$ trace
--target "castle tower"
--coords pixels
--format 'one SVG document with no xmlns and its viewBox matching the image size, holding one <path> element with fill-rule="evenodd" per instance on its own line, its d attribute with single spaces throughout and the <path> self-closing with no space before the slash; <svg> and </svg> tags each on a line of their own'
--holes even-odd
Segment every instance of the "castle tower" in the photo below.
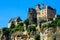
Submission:
<svg viewBox="0 0 60 40">
<path fill-rule="evenodd" d="M 36 11 L 34 8 L 29 8 L 28 10 L 28 14 L 29 24 L 35 24 L 37 20 Z"/>
<path fill-rule="evenodd" d="M 42 10 L 44 8 L 44 4 L 42 4 Z"/>
<path fill-rule="evenodd" d="M 40 4 L 36 4 L 36 8 L 35 9 L 37 13 L 37 17 L 40 13 L 40 9 L 41 11 Z M 39 18 L 37 18 L 37 24 L 39 22 Z"/>
<path fill-rule="evenodd" d="M 40 4 L 37 4 L 36 6 L 36 10 L 40 10 Z"/>
</svg>

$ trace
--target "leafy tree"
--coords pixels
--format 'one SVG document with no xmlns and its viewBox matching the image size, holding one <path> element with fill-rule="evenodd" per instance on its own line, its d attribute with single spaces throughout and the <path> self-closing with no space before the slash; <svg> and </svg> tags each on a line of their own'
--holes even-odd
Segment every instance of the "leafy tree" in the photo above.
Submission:
<svg viewBox="0 0 60 40">
<path fill-rule="evenodd" d="M 11 34 L 15 32 L 13 29 L 9 29 L 9 34 L 11 37 Z"/>
<path fill-rule="evenodd" d="M 15 29 L 16 30 L 18 30 L 23 31 L 24 29 L 23 23 L 18 23 L 18 24 Z"/>
<path fill-rule="evenodd" d="M 11 26 L 12 29 L 13 27 L 14 29 L 15 25 L 12 21 Z"/>
<path fill-rule="evenodd" d="M 15 31 L 19 31 L 17 30 L 23 31 L 24 30 L 24 26 L 18 26 L 15 30 Z"/>
<path fill-rule="evenodd" d="M 60 20 L 58 20 L 57 25 L 59 28 L 60 26 Z"/>
<path fill-rule="evenodd" d="M 59 27 L 60 25 L 60 16 L 57 16 L 55 20 L 53 20 L 51 24 L 52 24 L 56 27 Z"/>
<path fill-rule="evenodd" d="M 23 22 L 27 24 L 29 23 L 29 20 L 27 19 Z"/>
<path fill-rule="evenodd" d="M 36 29 L 36 25 L 29 25 L 27 29 L 29 31 L 35 31 Z"/>
<path fill-rule="evenodd" d="M 23 25 L 22 21 L 20 24 L 18 21 L 17 26 L 23 26 Z"/>
<path fill-rule="evenodd" d="M 35 34 L 34 37 L 35 40 L 40 40 L 40 35 Z"/>
<path fill-rule="evenodd" d="M 43 29 L 46 28 L 49 26 L 45 24 L 41 26 L 41 31 L 45 30 Z"/>
<path fill-rule="evenodd" d="M 17 26 L 16 26 L 13 24 L 12 23 L 11 28 L 9 28 L 9 33 L 10 35 L 15 32 L 18 31 L 23 31 L 24 29 L 23 23 L 19 23 L 18 21 Z"/>
<path fill-rule="evenodd" d="M 8 28 L 3 28 L 2 31 L 3 31 L 3 35 L 9 35 L 9 31 Z"/>
<path fill-rule="evenodd" d="M 2 34 L 2 31 L 0 29 L 0 34 Z"/>
</svg>

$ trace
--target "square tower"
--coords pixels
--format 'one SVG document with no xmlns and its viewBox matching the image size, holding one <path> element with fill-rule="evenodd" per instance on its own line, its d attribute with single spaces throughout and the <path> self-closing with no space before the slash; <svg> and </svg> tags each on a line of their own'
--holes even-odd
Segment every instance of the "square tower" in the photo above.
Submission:
<svg viewBox="0 0 60 40">
<path fill-rule="evenodd" d="M 43 3 L 41 8 L 40 9 L 38 4 L 35 9 L 36 9 L 37 15 L 37 23 L 43 22 L 44 21 L 48 21 L 53 20 L 54 17 L 55 19 L 56 12 L 57 11 L 49 6 L 45 6 Z"/>
<path fill-rule="evenodd" d="M 29 8 L 28 10 L 28 14 L 29 24 L 35 24 L 37 21 L 37 17 L 36 10 L 32 8 Z"/>
</svg>

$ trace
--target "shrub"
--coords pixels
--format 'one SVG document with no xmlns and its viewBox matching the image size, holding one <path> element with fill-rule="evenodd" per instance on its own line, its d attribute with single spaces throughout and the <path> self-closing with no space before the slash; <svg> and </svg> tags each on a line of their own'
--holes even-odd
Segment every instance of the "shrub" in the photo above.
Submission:
<svg viewBox="0 0 60 40">
<path fill-rule="evenodd" d="M 35 34 L 34 37 L 35 40 L 40 40 L 40 35 Z"/>
<path fill-rule="evenodd" d="M 29 31 L 35 31 L 36 29 L 36 25 L 32 24 L 33 25 L 29 25 L 27 29 Z"/>
</svg>

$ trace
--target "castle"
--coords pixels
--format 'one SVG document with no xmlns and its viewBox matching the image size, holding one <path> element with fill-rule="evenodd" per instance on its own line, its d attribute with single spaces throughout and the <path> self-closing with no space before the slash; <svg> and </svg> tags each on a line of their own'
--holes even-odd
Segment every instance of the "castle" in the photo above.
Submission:
<svg viewBox="0 0 60 40">
<path fill-rule="evenodd" d="M 32 24 L 32 27 L 36 26 L 35 29 L 33 27 L 34 31 L 32 30 L 33 31 L 28 31 L 26 28 L 25 30 L 26 24 L 25 25 L 22 21 L 20 18 L 21 17 L 12 18 L 8 23 L 8 28 L 9 28 L 13 27 L 11 25 L 12 23 L 16 25 L 14 26 L 18 25 L 18 21 L 19 23 L 23 23 L 24 24 L 24 31 L 17 31 L 13 33 L 12 34 L 10 38 L 12 40 L 35 40 L 34 38 L 34 34 L 38 34 L 39 35 L 39 39 L 36 40 L 59 40 L 60 40 L 60 27 L 55 28 L 50 26 L 48 29 L 48 26 L 45 30 L 44 28 L 42 32 L 40 28 L 40 24 L 43 25 L 41 24 L 46 24 L 51 23 L 52 20 L 55 20 L 56 16 L 56 9 L 53 8 L 49 6 L 45 6 L 43 3 L 41 7 L 40 4 L 37 4 L 35 9 L 33 8 L 29 8 L 28 11 L 28 23 L 27 23 L 29 28 L 30 25 L 30 28 Z M 4 37 L 6 36 L 2 36 L 2 40 Z M 15 28 L 16 30 L 17 27 Z M 35 24 L 36 24 L 36 25 L 35 26 Z M 18 27 L 18 28 L 19 28 L 20 27 Z M 9 36 L 8 35 L 8 37 L 9 37 Z M 6 38 L 5 37 L 5 39 L 6 39 Z M 15 31 L 15 30 L 14 30 L 14 31 Z"/>
<path fill-rule="evenodd" d="M 40 24 L 42 22 L 47 22 L 53 20 L 56 16 L 56 9 L 53 9 L 53 8 L 49 6 L 45 6 L 43 3 L 41 8 L 40 5 L 41 4 L 37 4 L 35 9 L 33 8 L 29 8 L 28 11 L 28 16 L 29 24 L 37 24 L 35 23 Z M 16 26 L 17 24 L 17 22 L 20 21 L 21 23 L 21 21 L 20 17 L 15 17 L 17 18 L 12 18 L 8 23 L 8 28 L 10 28 L 12 21 Z"/>
</svg>

